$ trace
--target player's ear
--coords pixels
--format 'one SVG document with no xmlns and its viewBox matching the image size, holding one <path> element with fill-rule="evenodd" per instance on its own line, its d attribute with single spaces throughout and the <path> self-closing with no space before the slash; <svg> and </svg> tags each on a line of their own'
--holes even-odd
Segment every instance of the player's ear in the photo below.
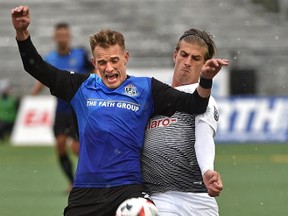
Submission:
<svg viewBox="0 0 288 216">
<path fill-rule="evenodd" d="M 94 57 L 91 57 L 91 61 L 94 67 L 96 68 L 96 61 Z"/>
<path fill-rule="evenodd" d="M 173 55 L 173 61 L 175 65 L 177 55 L 178 53 L 178 52 L 175 48 Z"/>
<path fill-rule="evenodd" d="M 125 51 L 124 58 L 124 65 L 126 65 L 128 63 L 129 59 L 129 52 L 127 51 Z"/>
</svg>

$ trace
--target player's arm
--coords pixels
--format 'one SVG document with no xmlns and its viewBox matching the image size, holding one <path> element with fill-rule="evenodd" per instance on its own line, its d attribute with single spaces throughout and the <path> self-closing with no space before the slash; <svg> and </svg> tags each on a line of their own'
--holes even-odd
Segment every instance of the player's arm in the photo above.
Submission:
<svg viewBox="0 0 288 216">
<path fill-rule="evenodd" d="M 175 90 L 164 84 L 160 82 L 155 79 L 152 79 L 152 89 L 154 104 L 154 113 L 159 114 L 171 116 L 177 111 L 185 112 L 191 114 L 200 114 L 205 112 L 207 107 L 212 86 L 212 80 L 217 74 L 221 70 L 222 66 L 228 66 L 228 60 L 224 59 L 209 59 L 203 66 L 200 75 L 200 82 L 197 88 L 192 95 L 190 94 L 182 92 L 181 93 L 177 90 Z"/>
<path fill-rule="evenodd" d="M 69 101 L 74 95 L 83 81 L 89 77 L 89 74 L 72 74 L 71 72 L 60 70 L 45 62 L 39 54 L 33 44 L 31 40 L 28 28 L 30 21 L 29 8 L 26 6 L 20 6 L 11 10 L 11 13 L 13 25 L 16 31 L 16 37 L 18 45 L 24 68 L 27 72 L 46 86 L 49 87 L 52 94 L 67 101 Z"/>
<path fill-rule="evenodd" d="M 156 79 L 152 78 L 151 83 L 152 81 L 152 93 L 154 104 L 154 114 L 158 114 L 170 116 L 174 114 L 177 111 L 185 112 L 191 114 L 200 114 L 205 112 L 209 101 L 209 95 L 206 97 L 201 97 L 196 89 L 192 94 L 179 91 L 173 88 L 168 85 L 163 83 Z M 211 91 L 212 83 L 211 81 L 210 89 Z M 205 86 L 206 89 L 209 86 Z"/>
<path fill-rule="evenodd" d="M 216 172 L 218 171 L 211 170 L 207 170 L 204 174 L 203 176 L 203 180 L 206 187 L 208 191 L 209 196 L 214 197 L 219 196 L 221 192 L 223 189 L 223 184 L 222 182 L 220 173 Z"/>
<path fill-rule="evenodd" d="M 88 78 L 90 74 L 80 74 L 58 69 L 44 61 L 38 53 L 31 40 L 29 36 L 26 40 L 22 41 L 17 41 L 20 53 L 25 70 L 36 79 L 49 88 L 51 92 L 51 94 L 56 96 L 64 100 L 68 101 L 72 99 L 82 82 Z"/>
<path fill-rule="evenodd" d="M 200 82 L 197 88 L 197 91 L 201 97 L 208 97 L 211 93 L 212 79 L 216 76 L 223 66 L 228 66 L 229 62 L 227 59 L 224 59 L 214 58 L 206 61 L 204 65 L 202 67 L 200 75 Z"/>
<path fill-rule="evenodd" d="M 207 110 L 204 114 L 196 116 L 195 125 L 195 151 L 198 164 L 202 174 L 204 183 L 207 189 L 210 196 L 218 196 L 222 190 L 223 186 L 219 172 L 214 171 L 215 149 L 215 145 L 214 138 L 216 131 L 217 127 L 218 115 L 218 110 L 215 103 L 213 97 L 211 97 Z"/>
<path fill-rule="evenodd" d="M 40 82 L 37 80 L 33 86 L 31 90 L 31 95 L 37 95 L 41 92 L 44 87 L 44 85 Z"/>
<path fill-rule="evenodd" d="M 195 151 L 200 170 L 201 170 L 202 176 L 208 170 L 214 170 L 215 149 L 215 145 L 213 137 L 214 131 L 211 126 L 207 123 L 201 120 L 197 123 L 197 119 L 196 121 L 195 130 L 195 139 L 196 137 L 195 144 Z"/>
<path fill-rule="evenodd" d="M 215 149 L 215 145 L 213 137 L 214 131 L 211 126 L 207 123 L 203 121 L 200 120 L 200 122 L 196 124 L 195 129 L 195 134 L 196 138 L 195 145 L 195 150 L 197 159 L 203 178 L 204 183 L 208 191 L 208 194 L 213 197 L 215 196 L 219 196 L 223 188 L 223 186 L 220 174 L 214 170 Z"/>
</svg>

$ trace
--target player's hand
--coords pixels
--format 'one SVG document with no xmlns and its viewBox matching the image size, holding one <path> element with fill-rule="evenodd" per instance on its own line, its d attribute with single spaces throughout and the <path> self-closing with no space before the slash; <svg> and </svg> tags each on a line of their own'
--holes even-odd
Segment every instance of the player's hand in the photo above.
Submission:
<svg viewBox="0 0 288 216">
<path fill-rule="evenodd" d="M 29 8 L 28 6 L 20 6 L 13 8 L 11 11 L 11 16 L 13 25 L 16 31 L 18 41 L 19 40 L 25 40 L 29 36 L 28 27 L 30 23 L 30 19 Z"/>
<path fill-rule="evenodd" d="M 208 191 L 209 196 L 213 197 L 218 196 L 219 196 L 221 191 L 222 191 L 223 187 L 223 186 L 220 174 L 217 172 L 212 170 L 208 170 L 204 173 L 203 178 L 203 180 L 206 187 Z"/>
<path fill-rule="evenodd" d="M 215 77 L 218 72 L 220 71 L 223 66 L 227 66 L 229 65 L 229 61 L 226 59 L 220 59 L 215 58 L 207 60 L 205 64 L 203 65 L 202 70 L 200 76 L 207 79 L 211 79 Z"/>
</svg>

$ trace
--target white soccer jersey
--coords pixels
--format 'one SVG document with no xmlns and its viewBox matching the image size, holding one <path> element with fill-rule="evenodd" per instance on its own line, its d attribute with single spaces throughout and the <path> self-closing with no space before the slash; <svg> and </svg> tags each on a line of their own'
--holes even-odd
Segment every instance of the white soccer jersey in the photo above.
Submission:
<svg viewBox="0 0 288 216">
<path fill-rule="evenodd" d="M 200 115 L 197 115 L 196 120 L 196 124 L 201 120 L 207 123 L 208 124 L 213 128 L 215 134 L 217 130 L 217 123 L 219 119 L 219 113 L 217 105 L 215 100 L 212 95 L 211 97 L 210 95 L 209 103 L 206 112 Z M 193 93 L 197 87 L 198 86 L 198 82 L 197 84 L 194 84 L 182 86 L 177 87 L 178 90 L 183 91 L 187 93 Z"/>
<path fill-rule="evenodd" d="M 210 97 L 209 104 L 205 113 L 197 116 L 184 113 L 176 112 L 172 117 L 157 116 L 153 117 L 148 123 L 145 134 L 145 142 L 142 154 L 142 171 L 145 185 L 147 190 L 150 194 L 169 191 L 194 192 L 198 193 L 207 192 L 207 190 L 203 182 L 201 171 L 198 164 L 194 147 L 195 143 L 195 126 L 198 122 L 203 121 L 209 124 L 213 129 L 215 134 L 217 127 L 217 122 L 219 117 L 216 103 L 213 97 Z M 183 86 L 176 88 L 182 91 L 189 92 L 193 92 L 198 85 L 199 84 L 193 84 L 191 85 Z"/>
</svg>

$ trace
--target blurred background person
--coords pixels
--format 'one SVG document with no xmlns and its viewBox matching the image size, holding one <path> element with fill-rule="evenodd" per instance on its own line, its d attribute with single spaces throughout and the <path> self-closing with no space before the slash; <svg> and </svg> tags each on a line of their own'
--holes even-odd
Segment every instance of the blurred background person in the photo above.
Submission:
<svg viewBox="0 0 288 216">
<path fill-rule="evenodd" d="M 74 172 L 71 160 L 68 153 L 67 144 L 70 140 L 72 150 L 77 156 L 79 151 L 79 144 L 78 140 L 76 120 L 70 105 L 65 101 L 61 99 L 57 98 L 57 103 L 53 129 L 56 141 L 56 151 L 60 165 L 65 175 L 69 181 L 68 191 L 70 191 L 72 186 L 74 176 Z M 71 39 L 72 37 L 70 27 L 68 23 L 60 22 L 55 25 L 54 30 L 54 34 L 53 38 L 56 46 L 56 49 L 47 54 L 44 58 L 47 62 L 56 67 L 67 70 L 79 73 L 85 73 L 94 72 L 94 68 L 92 63 L 88 57 L 88 54 L 84 48 L 76 47 L 71 47 Z M 44 86 L 43 84 L 38 81 L 37 80 L 31 91 L 31 95 L 36 95 L 40 93 Z"/>
<path fill-rule="evenodd" d="M 12 90 L 12 85 L 9 79 L 2 79 L 4 80 L 0 80 L 0 140 L 5 140 L 5 138 L 9 137 L 12 131 L 17 114 L 18 109 L 20 100 L 15 96 L 13 95 Z"/>
<path fill-rule="evenodd" d="M 218 206 L 214 197 L 219 195 L 223 188 L 222 181 L 218 172 L 214 171 L 215 145 L 213 137 L 215 136 L 219 115 L 217 105 L 213 97 L 210 95 L 209 104 L 205 113 L 200 115 L 191 115 L 184 113 L 176 112 L 172 117 L 156 116 L 150 120 L 145 133 L 145 142 L 142 154 L 142 169 L 145 186 L 149 194 L 152 194 L 152 198 L 158 208 L 160 215 L 165 216 L 191 215 L 196 216 L 218 216 Z M 217 61 L 217 59 L 212 59 L 215 53 L 216 48 L 211 36 L 207 32 L 196 29 L 186 30 L 180 38 L 175 49 L 173 57 L 174 63 L 174 71 L 172 83 L 172 87 L 185 92 L 192 92 L 197 88 L 202 68 L 209 67 L 209 61 Z"/>
</svg>

